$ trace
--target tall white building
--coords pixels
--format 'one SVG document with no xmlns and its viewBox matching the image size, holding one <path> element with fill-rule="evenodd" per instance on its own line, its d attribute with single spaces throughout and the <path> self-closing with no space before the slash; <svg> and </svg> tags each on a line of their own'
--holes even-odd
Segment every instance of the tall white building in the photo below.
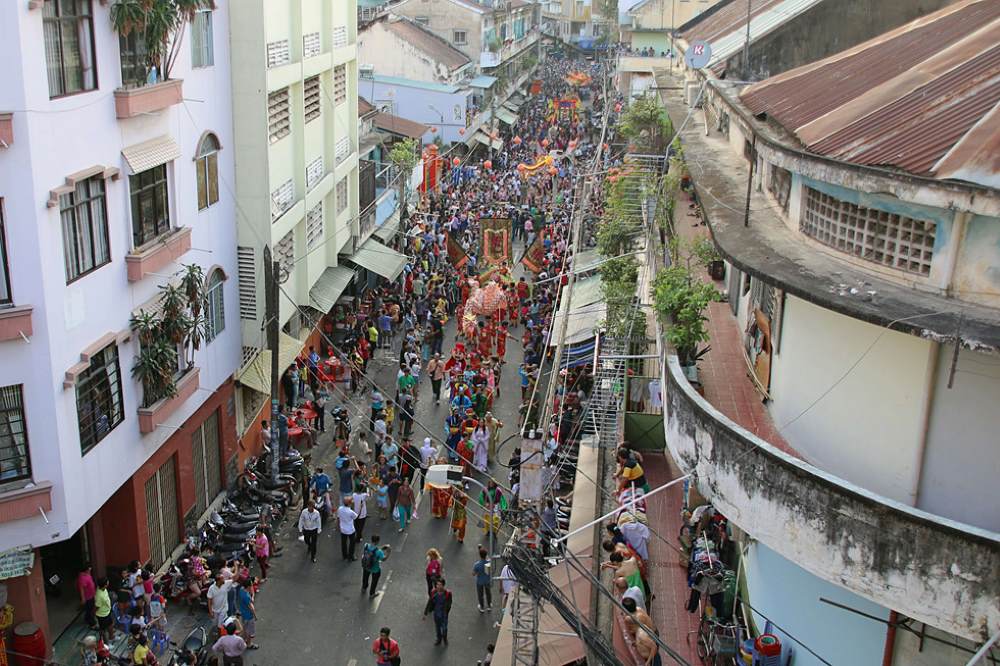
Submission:
<svg viewBox="0 0 1000 666">
<path fill-rule="evenodd" d="M 235 428 L 231 377 L 241 361 L 233 187 L 235 146 L 231 112 L 228 2 L 197 13 L 187 25 L 167 80 L 150 70 L 152 60 L 113 30 L 110 3 L 94 0 L 31 0 L 0 4 L 0 55 L 5 63 L 0 86 L 0 431 L 0 559 L 18 575 L 5 580 L 16 621 L 31 620 L 52 640 L 75 615 L 73 581 L 79 564 L 91 560 L 98 574 L 136 559 L 157 568 L 222 487 L 235 463 Z M 188 263 L 202 267 L 207 291 L 208 337 L 193 355 L 193 365 L 178 363 L 176 397 L 155 400 L 131 374 L 140 348 L 129 321 L 138 310 L 156 311 L 160 290 Z M 46 599 L 42 579 L 57 575 L 66 587 L 60 601 Z"/>
</svg>

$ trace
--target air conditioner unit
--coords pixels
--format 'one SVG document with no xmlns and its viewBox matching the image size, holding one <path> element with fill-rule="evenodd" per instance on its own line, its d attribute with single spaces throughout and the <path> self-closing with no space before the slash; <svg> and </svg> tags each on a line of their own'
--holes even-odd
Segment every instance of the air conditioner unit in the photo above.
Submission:
<svg viewBox="0 0 1000 666">
<path fill-rule="evenodd" d="M 359 74 L 359 78 L 371 80 L 374 76 L 374 65 L 366 64 L 362 64 L 358 66 Z"/>
</svg>

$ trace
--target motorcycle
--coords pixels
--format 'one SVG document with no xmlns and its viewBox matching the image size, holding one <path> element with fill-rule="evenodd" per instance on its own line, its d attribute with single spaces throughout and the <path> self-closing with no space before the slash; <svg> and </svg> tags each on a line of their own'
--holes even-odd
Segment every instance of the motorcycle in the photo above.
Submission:
<svg viewBox="0 0 1000 666">
<path fill-rule="evenodd" d="M 198 627 L 190 632 L 179 646 L 175 644 L 175 649 L 167 666 L 202 666 L 208 663 L 210 655 L 206 630 L 202 627 Z"/>
</svg>

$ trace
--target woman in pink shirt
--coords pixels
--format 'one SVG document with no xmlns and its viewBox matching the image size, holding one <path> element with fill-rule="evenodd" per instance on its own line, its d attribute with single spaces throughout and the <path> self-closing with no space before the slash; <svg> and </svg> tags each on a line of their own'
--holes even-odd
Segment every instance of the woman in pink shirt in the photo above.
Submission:
<svg viewBox="0 0 1000 666">
<path fill-rule="evenodd" d="M 261 583 L 267 580 L 269 553 L 270 551 L 268 538 L 263 531 L 258 529 L 254 541 L 254 549 L 256 558 L 261 570 Z"/>
<path fill-rule="evenodd" d="M 96 606 L 95 601 L 96 587 L 91 570 L 91 565 L 85 562 L 80 569 L 76 583 L 78 591 L 80 595 L 81 603 L 84 609 L 85 620 L 89 628 L 97 628 L 97 622 L 95 610 Z"/>
</svg>

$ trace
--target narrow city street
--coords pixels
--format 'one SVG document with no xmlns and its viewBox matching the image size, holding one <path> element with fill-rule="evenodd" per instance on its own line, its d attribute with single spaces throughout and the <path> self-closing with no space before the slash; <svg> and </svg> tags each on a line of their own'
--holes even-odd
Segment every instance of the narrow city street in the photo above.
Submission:
<svg viewBox="0 0 1000 666">
<path fill-rule="evenodd" d="M 493 624 L 500 618 L 500 587 L 495 582 L 493 613 L 479 614 L 476 605 L 476 592 L 472 569 L 483 534 L 478 524 L 478 507 L 469 502 L 469 523 L 464 544 L 459 544 L 451 533 L 448 520 L 430 518 L 430 494 L 418 495 L 418 518 L 401 535 L 393 518 L 379 520 L 373 499 L 369 505 L 370 516 L 365 528 L 366 539 L 376 533 L 393 548 L 390 557 L 383 563 L 378 595 L 370 600 L 361 590 L 360 543 L 357 562 L 346 563 L 341 560 L 339 536 L 335 522 L 327 520 L 319 539 L 317 563 L 311 563 L 294 527 L 297 516 L 289 515 L 281 527 L 279 541 L 284 550 L 281 557 L 273 559 L 268 581 L 257 595 L 259 651 L 246 653 L 247 663 L 268 666 L 281 664 L 349 666 L 372 663 L 371 644 L 385 625 L 399 642 L 404 663 L 432 664 L 439 660 L 451 664 L 476 664 L 497 634 Z M 443 554 L 446 583 L 453 594 L 454 605 L 449 624 L 449 646 L 435 646 L 433 619 L 421 617 L 427 597 L 424 569 L 426 551 L 433 546 Z M 518 347 L 509 346 L 499 395 L 492 413 L 505 424 L 500 435 L 501 441 L 516 432 L 520 391 L 517 370 L 521 355 Z M 448 404 L 434 405 L 427 376 L 422 378 L 413 439 L 420 446 L 429 429 L 437 441 L 441 439 Z M 389 391 L 395 383 L 398 364 L 398 344 L 391 354 L 384 349 L 370 362 L 368 378 Z M 313 464 L 332 474 L 336 452 L 329 427 L 314 453 Z M 360 388 L 349 404 L 354 428 L 366 428 L 370 390 L 363 393 Z M 493 462 L 489 472 L 506 485 L 507 469 Z M 454 318 L 447 324 L 445 350 L 454 343 Z M 498 455 L 505 463 L 516 444 L 510 439 Z M 342 402 L 344 395 L 339 389 L 333 395 L 334 405 Z M 478 494 L 474 487 L 469 492 L 473 498 Z"/>
</svg>

